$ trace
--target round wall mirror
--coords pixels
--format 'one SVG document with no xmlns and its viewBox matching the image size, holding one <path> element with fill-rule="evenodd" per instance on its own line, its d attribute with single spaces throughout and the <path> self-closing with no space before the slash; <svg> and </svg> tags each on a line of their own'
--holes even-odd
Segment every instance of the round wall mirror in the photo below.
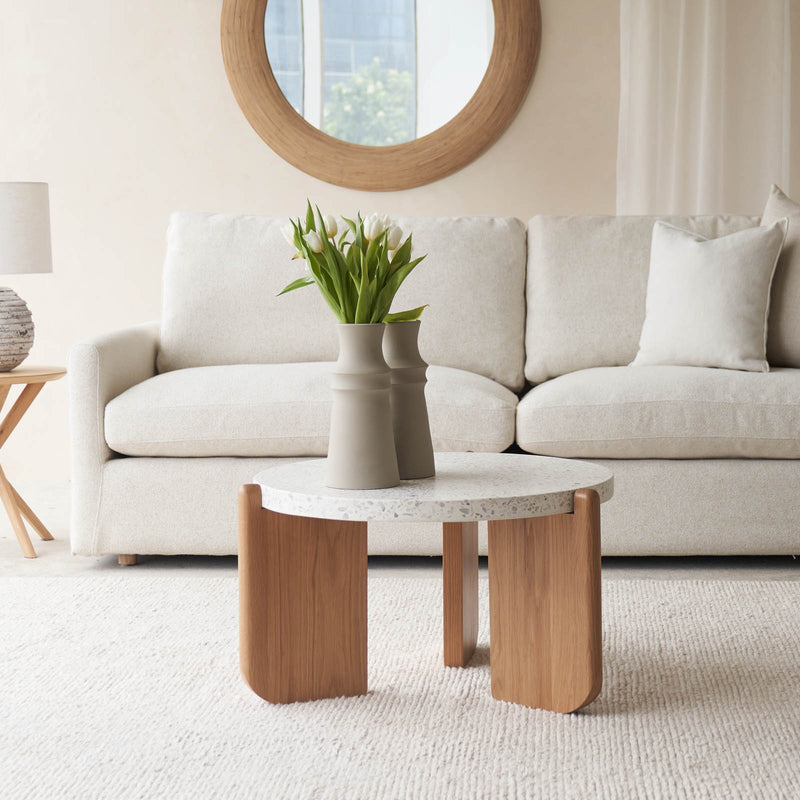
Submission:
<svg viewBox="0 0 800 800">
<path fill-rule="evenodd" d="M 222 49 L 227 74 L 238 103 L 254 129 L 281 157 L 300 169 L 330 183 L 357 189 L 396 190 L 424 184 L 452 173 L 478 156 L 502 133 L 523 100 L 534 71 L 540 40 L 539 0 L 224 0 L 222 15 Z"/>
</svg>

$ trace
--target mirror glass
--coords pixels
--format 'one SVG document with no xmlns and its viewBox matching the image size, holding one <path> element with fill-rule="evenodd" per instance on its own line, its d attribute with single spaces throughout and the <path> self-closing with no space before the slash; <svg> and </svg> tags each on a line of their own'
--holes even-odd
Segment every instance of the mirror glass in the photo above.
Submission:
<svg viewBox="0 0 800 800">
<path fill-rule="evenodd" d="M 264 24 L 267 55 L 273 73 L 286 99 L 309 123 L 333 137 L 356 144 L 379 146 L 400 144 L 424 136 L 445 124 L 464 107 L 480 84 L 488 64 L 494 37 L 493 0 L 268 0 Z"/>
</svg>

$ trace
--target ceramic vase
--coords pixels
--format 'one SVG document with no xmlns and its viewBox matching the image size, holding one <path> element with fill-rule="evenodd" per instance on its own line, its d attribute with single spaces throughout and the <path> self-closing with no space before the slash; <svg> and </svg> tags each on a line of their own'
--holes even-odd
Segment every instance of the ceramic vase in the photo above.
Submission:
<svg viewBox="0 0 800 800">
<path fill-rule="evenodd" d="M 9 371 L 20 365 L 27 357 L 32 347 L 34 336 L 34 328 L 31 313 L 26 303 L 11 288 L 1 287 L 0 292 L 0 371 Z"/>
<path fill-rule="evenodd" d="M 421 357 L 418 346 L 420 325 L 418 321 L 387 323 L 383 343 L 384 358 L 391 369 L 391 402 L 394 439 L 400 479 L 416 479 L 430 477 L 435 474 L 434 457 L 425 394 L 427 364 Z"/>
<path fill-rule="evenodd" d="M 331 379 L 333 403 L 325 482 L 328 487 L 344 489 L 373 489 L 390 487 L 399 483 L 398 463 L 395 450 L 390 397 L 391 373 L 383 356 L 382 343 L 386 324 L 341 324 L 337 326 L 339 341 L 339 355 Z"/>
</svg>

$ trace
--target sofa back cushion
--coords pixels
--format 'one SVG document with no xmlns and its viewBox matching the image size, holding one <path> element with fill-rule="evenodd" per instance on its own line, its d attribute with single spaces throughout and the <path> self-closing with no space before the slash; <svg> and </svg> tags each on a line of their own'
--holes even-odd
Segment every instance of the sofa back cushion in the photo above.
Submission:
<svg viewBox="0 0 800 800">
<path fill-rule="evenodd" d="M 291 260 L 292 251 L 280 231 L 285 219 L 248 215 L 231 215 L 196 213 L 173 213 L 167 233 L 167 248 L 163 278 L 161 336 L 157 365 L 159 373 L 190 367 L 254 363 L 277 363 L 334 360 L 337 353 L 335 319 L 317 291 L 308 288 L 277 297 L 284 286 L 303 272 L 303 261 Z"/>
<path fill-rule="evenodd" d="M 171 215 L 164 272 L 162 325 L 158 372 L 191 367 L 255 363 L 287 363 L 334 360 L 337 356 L 336 320 L 314 286 L 276 297 L 283 287 L 303 273 L 303 261 L 291 259 L 291 249 L 280 232 L 287 219 L 245 215 L 178 213 Z M 392 309 L 397 311 L 426 304 L 420 338 L 421 353 L 428 363 L 476 372 L 516 390 L 523 386 L 524 348 L 526 234 L 524 225 L 517 219 L 475 217 L 434 219 L 404 218 L 397 220 L 405 232 L 413 232 L 414 254 L 429 254 L 404 283 Z"/>
<path fill-rule="evenodd" d="M 392 309 L 398 311 L 427 304 L 420 329 L 420 353 L 431 364 L 458 368 L 486 376 L 514 391 L 522 389 L 524 382 L 526 231 L 524 224 L 515 218 L 476 217 L 453 218 L 399 218 L 398 223 L 404 231 L 413 233 L 414 255 L 428 254 L 401 287 Z"/>
<path fill-rule="evenodd" d="M 784 217 L 788 219 L 788 230 L 772 283 L 771 305 L 768 325 L 767 358 L 771 366 L 783 366 L 800 368 L 800 205 L 785 195 L 777 186 L 772 185 L 761 222 L 762 226 L 768 226 Z"/>
<path fill-rule="evenodd" d="M 591 367 L 627 365 L 636 355 L 644 318 L 653 222 L 659 219 L 707 238 L 716 238 L 759 224 L 759 217 L 716 215 L 691 217 L 669 216 L 537 216 L 530 221 L 528 229 L 528 263 L 526 292 L 527 304 L 525 377 L 532 383 L 539 383 L 556 376 Z"/>
</svg>

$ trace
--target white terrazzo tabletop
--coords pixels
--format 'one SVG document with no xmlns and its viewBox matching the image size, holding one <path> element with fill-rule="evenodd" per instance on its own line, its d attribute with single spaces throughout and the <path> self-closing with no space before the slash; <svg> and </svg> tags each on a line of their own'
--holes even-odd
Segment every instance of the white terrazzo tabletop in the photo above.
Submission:
<svg viewBox="0 0 800 800">
<path fill-rule="evenodd" d="M 340 520 L 367 521 L 382 520 L 411 521 L 465 521 L 524 518 L 572 512 L 574 491 L 581 488 L 595 489 L 603 503 L 613 496 L 613 475 L 603 466 L 577 460 L 518 454 L 472 453 L 436 453 L 436 477 L 402 482 L 397 486 L 385 489 L 359 490 L 332 489 L 324 485 L 325 459 L 316 459 L 272 467 L 257 474 L 252 482 L 261 486 L 263 508 L 290 515 Z"/>
</svg>

